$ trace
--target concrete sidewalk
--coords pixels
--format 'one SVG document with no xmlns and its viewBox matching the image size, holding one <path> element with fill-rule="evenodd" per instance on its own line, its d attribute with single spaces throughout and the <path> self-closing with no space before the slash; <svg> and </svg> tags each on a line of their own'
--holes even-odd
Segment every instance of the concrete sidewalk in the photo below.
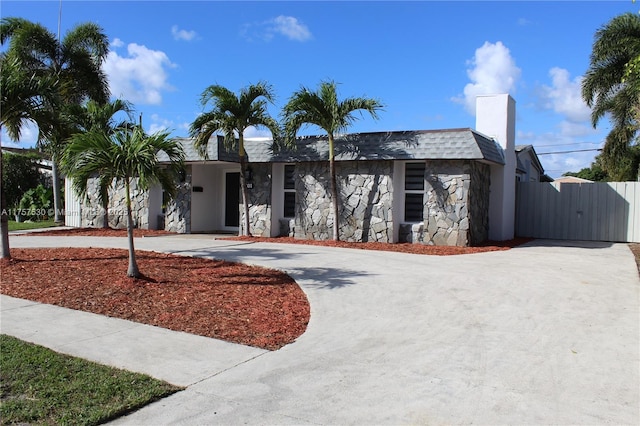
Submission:
<svg viewBox="0 0 640 426">
<path fill-rule="evenodd" d="M 2 297 L 2 332 L 107 364 L 143 372 L 189 388 L 164 399 L 114 422 L 118 424 L 400 424 L 412 423 L 553 424 L 640 424 L 640 281 L 632 255 L 625 244 L 539 241 L 509 251 L 460 256 L 441 257 L 304 246 L 171 237 L 137 238 L 135 247 L 188 255 L 223 258 L 287 270 L 303 288 L 311 304 L 311 321 L 307 330 L 296 342 L 271 352 L 49 306 Z M 125 239 L 115 238 L 12 236 L 11 247 L 78 246 L 126 247 Z"/>
</svg>

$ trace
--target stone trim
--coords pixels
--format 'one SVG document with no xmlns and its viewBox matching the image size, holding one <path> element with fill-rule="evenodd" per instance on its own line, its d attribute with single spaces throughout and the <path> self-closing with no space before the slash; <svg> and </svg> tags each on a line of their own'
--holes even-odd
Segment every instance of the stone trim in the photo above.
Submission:
<svg viewBox="0 0 640 426">
<path fill-rule="evenodd" d="M 191 202 L 192 180 L 192 170 L 191 165 L 186 165 L 185 176 L 183 181 L 177 184 L 177 189 L 176 196 L 168 202 L 165 208 L 164 221 L 164 228 L 166 231 L 180 233 L 191 233 Z"/>
</svg>

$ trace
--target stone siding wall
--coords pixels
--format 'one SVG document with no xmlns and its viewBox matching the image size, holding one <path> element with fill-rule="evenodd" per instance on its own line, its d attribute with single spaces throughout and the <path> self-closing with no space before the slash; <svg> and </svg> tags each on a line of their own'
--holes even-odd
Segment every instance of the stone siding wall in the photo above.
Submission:
<svg viewBox="0 0 640 426">
<path fill-rule="evenodd" d="M 425 175 L 426 194 L 425 198 L 424 225 L 421 242 L 425 244 L 455 246 L 466 246 L 480 243 L 486 239 L 488 227 L 489 173 L 489 166 L 470 161 L 427 161 Z"/>
<path fill-rule="evenodd" d="M 425 176 L 425 189 L 423 223 L 404 223 L 399 225 L 399 241 L 434 245 L 461 246 L 476 245 L 486 240 L 488 235 L 488 224 L 490 172 L 490 166 L 473 161 L 453 160 L 426 161 Z"/>
<path fill-rule="evenodd" d="M 271 202 L 271 164 L 250 164 L 253 177 L 253 187 L 247 190 L 249 199 L 249 225 L 251 235 L 261 237 L 271 237 L 271 217 L 272 213 Z M 240 203 L 240 228 L 243 229 L 244 219 L 244 209 Z M 240 196 L 241 203 L 243 198 Z"/>
<path fill-rule="evenodd" d="M 91 178 L 87 184 L 87 189 L 88 199 L 81 205 L 81 227 L 103 227 L 104 221 L 104 210 L 100 202 L 98 202 L 99 184 L 98 178 Z M 117 186 L 114 182 L 109 189 L 109 195 L 108 214 L 109 226 L 118 229 L 127 228 L 126 192 L 124 184 L 120 182 Z M 137 179 L 132 179 L 130 186 L 131 192 L 132 215 L 135 228 L 149 229 L 149 195 L 147 191 L 140 190 L 137 185 Z"/>
<path fill-rule="evenodd" d="M 390 161 L 354 161 L 336 163 L 339 199 L 339 234 L 341 240 L 359 242 L 375 241 L 382 242 L 391 242 L 393 237 L 392 216 L 392 191 L 391 178 L 394 164 Z M 297 238 L 305 239 L 326 240 L 331 238 L 334 219 L 331 208 L 329 162 L 299 163 L 296 167 L 296 211 L 293 233 L 290 226 L 282 226 L 281 231 L 291 233 Z"/>
<path fill-rule="evenodd" d="M 167 203 L 164 216 L 164 228 L 166 231 L 180 233 L 191 233 L 191 206 L 192 176 L 191 165 L 185 166 L 185 177 L 183 181 L 177 184 L 177 191 L 175 197 Z"/>
<path fill-rule="evenodd" d="M 473 246 L 480 244 L 488 239 L 489 217 L 490 179 L 490 165 L 475 162 L 471 162 L 470 167 L 470 171 L 471 179 L 469 191 L 468 213 L 469 217 L 469 244 Z"/>
<path fill-rule="evenodd" d="M 469 242 L 469 213 L 468 209 L 469 191 L 471 183 L 471 167 L 469 163 L 464 161 L 441 161 L 427 161 L 425 172 L 425 188 L 424 225 L 422 243 L 432 245 L 467 246 Z"/>
</svg>

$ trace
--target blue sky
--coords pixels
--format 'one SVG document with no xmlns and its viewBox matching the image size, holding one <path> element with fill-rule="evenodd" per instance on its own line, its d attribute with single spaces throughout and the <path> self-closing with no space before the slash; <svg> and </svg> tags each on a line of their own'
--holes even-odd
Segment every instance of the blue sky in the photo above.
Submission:
<svg viewBox="0 0 640 426">
<path fill-rule="evenodd" d="M 386 106 L 377 122 L 366 116 L 348 130 L 354 132 L 458 128 L 475 126 L 474 97 L 479 94 L 510 93 L 517 102 L 517 144 L 533 144 L 539 154 L 600 148 L 609 129 L 606 119 L 594 130 L 590 124 L 589 110 L 580 98 L 580 81 L 588 66 L 594 32 L 613 17 L 626 12 L 639 13 L 640 5 L 627 1 L 505 1 L 319 2 L 119 1 L 62 1 L 61 33 L 79 23 L 90 21 L 101 25 L 112 43 L 104 68 L 109 78 L 112 95 L 132 101 L 147 130 L 169 129 L 177 136 L 187 136 L 188 126 L 202 110 L 198 100 L 201 93 L 210 84 L 221 84 L 234 91 L 261 80 L 272 84 L 278 98 L 269 111 L 276 117 L 292 92 L 304 85 L 313 89 L 324 78 L 339 82 L 340 96 L 365 96 L 378 98 Z M 19 16 L 42 24 L 55 33 L 58 25 L 59 1 L 1 1 L 0 16 Z M 540 155 L 543 167 L 553 177 L 589 166 L 597 151 Z M 24 133 L 20 146 L 33 146 L 36 137 L 33 129 Z M 249 130 L 246 136 L 265 136 L 264 131 Z M 317 128 L 308 128 L 306 134 L 322 133 Z M 3 145 L 9 144 L 7 136 L 2 134 Z"/>
</svg>

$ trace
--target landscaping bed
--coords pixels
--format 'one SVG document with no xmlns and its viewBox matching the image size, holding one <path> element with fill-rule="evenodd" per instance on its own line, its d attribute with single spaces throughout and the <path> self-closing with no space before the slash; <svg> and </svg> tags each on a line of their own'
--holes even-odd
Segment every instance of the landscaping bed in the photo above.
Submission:
<svg viewBox="0 0 640 426">
<path fill-rule="evenodd" d="M 121 249 L 84 248 L 53 248 L 23 249 L 13 248 L 11 260 L 1 260 L 2 274 L 1 292 L 6 295 L 114 317 L 271 350 L 275 350 L 293 341 L 305 331 L 310 315 L 309 303 L 306 296 L 292 278 L 280 271 L 219 260 L 211 260 L 151 252 L 137 251 L 138 264 L 144 276 L 141 280 L 126 277 L 128 251 Z"/>
</svg>

